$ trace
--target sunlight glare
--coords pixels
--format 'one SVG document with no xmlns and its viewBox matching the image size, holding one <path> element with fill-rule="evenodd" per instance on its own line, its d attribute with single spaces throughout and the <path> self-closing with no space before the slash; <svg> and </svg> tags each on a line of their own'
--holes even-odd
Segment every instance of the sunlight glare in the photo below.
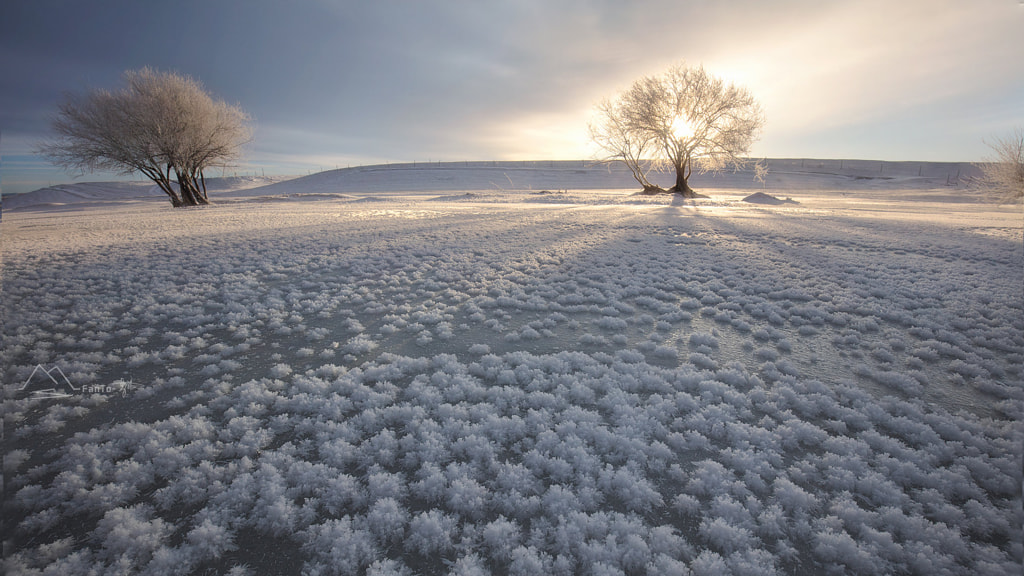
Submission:
<svg viewBox="0 0 1024 576">
<path fill-rule="evenodd" d="M 679 140 L 687 139 L 693 135 L 694 131 L 693 127 L 689 121 L 685 116 L 678 116 L 673 122 L 672 127 L 673 135 Z"/>
</svg>

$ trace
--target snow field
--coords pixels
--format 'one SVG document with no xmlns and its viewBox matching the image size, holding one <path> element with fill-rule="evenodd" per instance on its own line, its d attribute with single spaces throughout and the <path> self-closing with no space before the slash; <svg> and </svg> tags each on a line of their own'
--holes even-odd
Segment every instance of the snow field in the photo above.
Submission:
<svg viewBox="0 0 1024 576">
<path fill-rule="evenodd" d="M 745 207 L 724 196 L 687 206 L 632 199 L 575 202 L 567 192 L 557 205 L 534 202 L 535 195 L 387 197 L 373 210 L 356 200 L 237 202 L 189 212 L 134 205 L 120 210 L 19 214 L 4 219 L 5 518 L 11 518 L 9 574 L 304 572 L 312 574 L 796 574 L 827 573 L 1016 574 L 1022 561 L 1021 448 L 1024 255 L 1017 213 L 982 214 L 973 206 L 903 202 L 850 207 L 834 194 L 800 199 L 800 208 Z M 17 390 L 37 364 L 59 365 L 75 386 L 131 379 L 139 388 L 126 396 L 95 394 L 41 401 Z"/>
</svg>

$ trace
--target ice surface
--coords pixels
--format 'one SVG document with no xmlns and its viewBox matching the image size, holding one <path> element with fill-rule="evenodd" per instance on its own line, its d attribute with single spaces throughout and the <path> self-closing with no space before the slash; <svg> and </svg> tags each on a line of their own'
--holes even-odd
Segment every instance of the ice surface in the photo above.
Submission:
<svg viewBox="0 0 1024 576">
<path fill-rule="evenodd" d="M 472 195 L 396 168 L 341 185 L 345 170 L 237 194 L 208 208 L 173 210 L 158 199 L 18 210 L 5 214 L 3 265 L 6 573 L 56 573 L 579 574 L 1019 573 L 1021 559 L 1021 418 L 1024 413 L 1024 252 L 1020 209 L 986 204 L 916 165 L 888 165 L 887 188 L 850 165 L 823 175 L 779 164 L 766 192 L 800 202 L 775 206 L 741 202 L 760 183 L 710 188 L 708 200 L 680 202 L 589 187 L 572 163 L 555 163 L 536 174 L 517 173 L 526 185 L 476 186 L 500 166 L 464 166 Z M 30 377 L 36 365 L 59 366 L 77 392 L 66 398 L 33 397 Z M 784 178 L 833 185 L 779 187 Z"/>
</svg>

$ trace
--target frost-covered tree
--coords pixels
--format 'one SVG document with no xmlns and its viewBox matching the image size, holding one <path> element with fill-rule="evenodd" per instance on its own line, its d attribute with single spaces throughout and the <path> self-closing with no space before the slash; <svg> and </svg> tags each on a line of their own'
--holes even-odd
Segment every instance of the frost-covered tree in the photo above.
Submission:
<svg viewBox="0 0 1024 576">
<path fill-rule="evenodd" d="M 1024 128 L 1018 127 L 1011 134 L 997 138 L 988 144 L 995 155 L 981 165 L 985 185 L 998 195 L 1001 201 L 1012 202 L 1024 202 Z"/>
<path fill-rule="evenodd" d="M 209 167 L 224 166 L 238 158 L 242 147 L 250 138 L 249 117 L 238 107 L 212 98 L 197 80 L 175 73 L 164 73 L 144 68 L 124 73 L 124 87 L 118 91 L 95 90 L 83 95 L 69 94 L 59 106 L 53 125 L 56 136 L 40 147 L 40 152 L 54 163 L 67 169 L 85 172 L 108 170 L 126 174 L 139 173 L 154 181 L 168 196 L 174 207 L 208 203 L 204 173 Z"/>
<path fill-rule="evenodd" d="M 643 135 L 632 130 L 627 123 L 628 115 L 625 109 L 626 104 L 621 97 L 614 100 L 605 99 L 598 104 L 595 118 L 588 127 L 591 140 L 598 145 L 603 153 L 601 160 L 607 162 L 621 161 L 630 171 L 646 192 L 654 192 L 662 190 L 648 180 L 647 175 L 656 165 L 649 153 L 653 143 Z"/>
<path fill-rule="evenodd" d="M 649 182 L 648 175 L 651 170 L 659 168 L 671 169 L 675 175 L 675 184 L 667 190 L 691 197 L 696 195 L 687 182 L 692 173 L 716 172 L 730 167 L 737 168 L 745 164 L 747 152 L 758 137 L 765 120 L 760 106 L 747 89 L 724 81 L 707 73 L 702 66 L 688 67 L 680 62 L 661 75 L 643 77 L 613 99 L 603 101 L 598 105 L 595 119 L 590 123 L 590 137 L 602 152 L 602 161 L 623 161 L 647 193 L 667 191 Z"/>
</svg>

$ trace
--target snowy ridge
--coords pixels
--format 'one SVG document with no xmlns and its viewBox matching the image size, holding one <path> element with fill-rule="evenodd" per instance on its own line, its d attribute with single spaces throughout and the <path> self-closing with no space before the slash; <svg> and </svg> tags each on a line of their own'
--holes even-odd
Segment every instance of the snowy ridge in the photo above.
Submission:
<svg viewBox="0 0 1024 576">
<path fill-rule="evenodd" d="M 158 199 L 166 201 L 167 195 L 149 180 L 125 182 L 96 182 L 68 184 L 49 187 L 21 194 L 3 196 L 3 210 L 14 211 L 25 209 L 42 210 L 76 209 L 143 199 Z M 207 190 L 214 194 L 249 188 L 259 187 L 282 180 L 278 177 L 221 177 L 206 179 Z"/>
<path fill-rule="evenodd" d="M 584 161 L 521 161 L 416 163 L 366 166 L 327 171 L 261 188 L 252 188 L 234 195 L 256 195 L 326 193 L 349 193 L 475 191 L 538 191 L 619 189 L 634 190 L 638 186 L 629 171 L 618 163 L 604 164 Z M 977 168 L 967 163 L 888 162 L 849 160 L 768 159 L 769 174 L 765 186 L 793 189 L 819 190 L 892 188 L 895 182 L 902 188 L 921 189 L 956 183 L 958 175 L 961 181 L 977 176 Z M 752 169 L 711 175 L 694 174 L 690 183 L 697 188 L 760 188 L 762 184 L 754 181 Z M 669 186 L 671 178 L 666 174 L 655 174 L 653 180 Z"/>
<path fill-rule="evenodd" d="M 811 193 L 768 188 L 774 195 L 799 197 L 799 206 L 762 206 L 717 199 L 679 205 L 664 197 L 634 204 L 534 203 L 537 193 L 385 195 L 375 201 L 225 202 L 210 210 L 176 211 L 156 202 L 64 212 L 17 212 L 5 218 L 3 359 L 7 574 L 557 574 L 1018 574 L 1024 552 L 1021 531 L 1021 420 L 1024 415 L 1024 250 L 1019 209 L 963 201 L 960 192 Z M 129 394 L 82 394 L 59 400 L 31 398 L 16 389 L 39 367 L 58 366 L 76 388 L 131 380 Z"/>
<path fill-rule="evenodd" d="M 617 164 L 599 164 L 592 161 L 497 161 L 493 162 L 435 162 L 365 166 L 333 170 L 297 178 L 262 178 L 256 177 L 210 178 L 207 185 L 213 200 L 264 197 L 271 199 L 346 199 L 373 194 L 466 191 L 533 191 L 635 190 L 638 186 L 627 169 Z M 765 183 L 755 182 L 752 170 L 692 176 L 691 185 L 699 189 L 736 189 L 835 190 L 930 189 L 967 183 L 978 175 L 977 167 L 966 163 L 889 162 L 848 160 L 768 159 L 769 173 Z M 9 210 L 83 207 L 96 202 L 114 202 L 142 198 L 164 199 L 164 194 L 151 183 L 74 183 L 4 198 L 4 209 Z M 668 186 L 672 178 L 665 174 L 655 174 L 653 180 Z"/>
<path fill-rule="evenodd" d="M 78 204 L 108 201 L 121 201 L 131 199 L 165 196 L 152 182 L 147 181 L 135 182 L 117 182 L 77 183 L 50 187 L 23 194 L 3 196 L 3 207 L 7 212 L 27 206 L 47 206 L 54 207 L 73 203 Z"/>
</svg>

